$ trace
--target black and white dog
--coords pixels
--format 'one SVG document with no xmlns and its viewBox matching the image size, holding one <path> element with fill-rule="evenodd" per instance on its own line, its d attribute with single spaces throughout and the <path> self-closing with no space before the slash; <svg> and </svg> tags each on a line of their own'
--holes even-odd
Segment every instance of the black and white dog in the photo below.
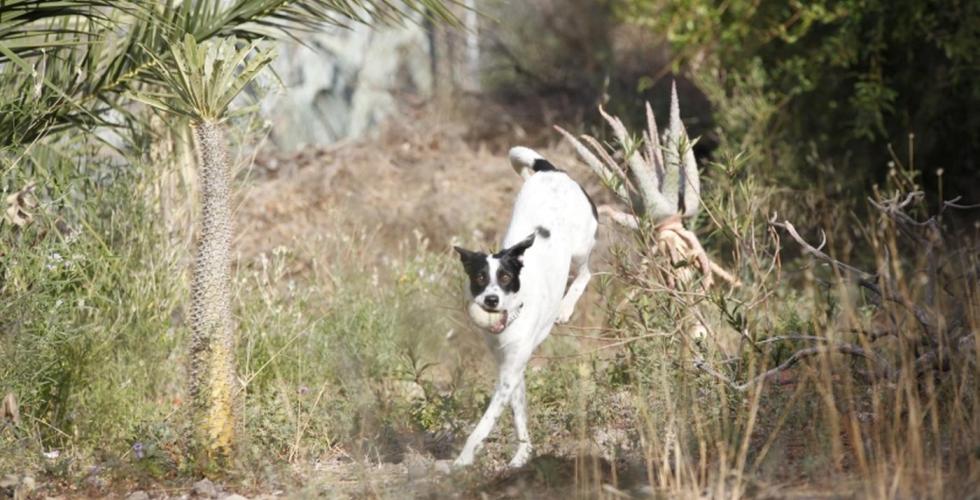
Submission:
<svg viewBox="0 0 980 500">
<path fill-rule="evenodd" d="M 485 330 L 485 339 L 498 364 L 498 381 L 488 408 L 468 438 L 454 465 L 459 466 L 469 465 L 506 405 L 511 405 L 519 445 L 509 466 L 522 467 L 531 456 L 532 450 L 527 424 L 524 372 L 533 351 L 549 334 L 554 323 L 564 323 L 569 320 L 591 277 L 588 260 L 595 243 L 598 224 L 595 206 L 580 185 L 533 150 L 523 147 L 513 147 L 508 154 L 513 168 L 526 179 L 516 199 L 510 224 L 502 243 L 503 250 L 491 255 L 456 247 L 470 281 L 471 302 L 468 310 L 475 323 Z M 568 286 L 570 274 L 576 275 Z"/>
</svg>

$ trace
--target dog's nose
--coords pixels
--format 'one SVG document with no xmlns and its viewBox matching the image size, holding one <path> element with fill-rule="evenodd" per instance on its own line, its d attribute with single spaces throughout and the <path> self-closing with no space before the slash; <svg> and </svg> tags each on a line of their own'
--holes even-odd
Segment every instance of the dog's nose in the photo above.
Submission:
<svg viewBox="0 0 980 500">
<path fill-rule="evenodd" d="M 489 295 L 484 298 L 484 304 L 489 307 L 494 308 L 498 306 L 499 302 L 499 297 L 495 295 Z"/>
</svg>

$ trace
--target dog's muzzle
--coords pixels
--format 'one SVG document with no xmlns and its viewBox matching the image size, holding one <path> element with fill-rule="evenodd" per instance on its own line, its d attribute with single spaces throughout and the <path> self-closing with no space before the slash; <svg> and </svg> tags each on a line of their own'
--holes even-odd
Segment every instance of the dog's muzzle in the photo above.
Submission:
<svg viewBox="0 0 980 500">
<path fill-rule="evenodd" d="M 471 302 L 469 309 L 469 315 L 476 325 L 495 335 L 502 333 L 519 315 L 523 307 L 523 303 L 511 312 L 507 310 L 490 310 L 475 302 Z"/>
<path fill-rule="evenodd" d="M 500 319 L 496 322 L 492 323 L 488 329 L 491 333 L 495 334 L 499 334 L 507 327 L 508 323 L 508 313 L 505 309 L 499 312 Z"/>
</svg>

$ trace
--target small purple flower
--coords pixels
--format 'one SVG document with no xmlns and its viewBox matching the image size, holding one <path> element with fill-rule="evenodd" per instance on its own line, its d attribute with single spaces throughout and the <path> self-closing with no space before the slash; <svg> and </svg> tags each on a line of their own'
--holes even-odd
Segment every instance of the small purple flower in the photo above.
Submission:
<svg viewBox="0 0 980 500">
<path fill-rule="evenodd" d="M 299 387 L 298 391 L 299 395 L 303 396 L 309 393 L 309 387 L 308 387 L 304 385 Z"/>
<path fill-rule="evenodd" d="M 132 448 L 134 455 L 138 460 L 144 458 L 145 453 L 144 452 L 144 447 L 141 442 L 137 442 L 132 445 Z"/>
</svg>

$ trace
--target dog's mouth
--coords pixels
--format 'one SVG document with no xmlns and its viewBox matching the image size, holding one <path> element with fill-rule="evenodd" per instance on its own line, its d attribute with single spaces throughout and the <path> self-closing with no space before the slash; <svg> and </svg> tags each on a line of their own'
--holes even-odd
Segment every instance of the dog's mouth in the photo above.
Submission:
<svg viewBox="0 0 980 500">
<path fill-rule="evenodd" d="M 490 333 L 499 333 L 505 330 L 503 329 L 507 327 L 507 311 L 500 311 L 500 320 L 490 326 Z"/>
<path fill-rule="evenodd" d="M 496 322 L 490 325 L 488 329 L 491 333 L 495 334 L 499 334 L 507 327 L 508 323 L 508 314 L 507 310 L 502 310 L 496 311 L 485 309 L 489 312 L 494 313 L 499 313 L 500 319 Z"/>
</svg>

